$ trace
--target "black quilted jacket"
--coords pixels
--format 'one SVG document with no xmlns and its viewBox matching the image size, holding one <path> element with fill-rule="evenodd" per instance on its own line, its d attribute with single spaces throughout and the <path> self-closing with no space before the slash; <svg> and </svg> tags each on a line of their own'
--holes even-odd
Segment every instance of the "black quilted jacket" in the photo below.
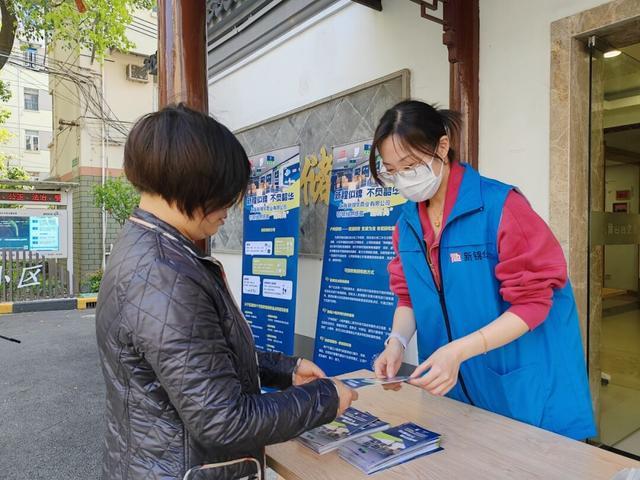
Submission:
<svg viewBox="0 0 640 480">
<path fill-rule="evenodd" d="M 187 470 L 194 466 L 251 457 L 263 465 L 265 445 L 286 441 L 335 418 L 339 400 L 333 383 L 326 379 L 291 388 L 292 374 L 296 359 L 278 354 L 256 352 L 251 331 L 226 287 L 221 268 L 213 261 L 199 255 L 195 246 L 177 231 L 147 212 L 138 209 L 133 215 L 145 224 L 128 222 L 111 254 L 100 290 L 96 320 L 97 336 L 107 394 L 106 416 L 107 426 L 103 480 L 138 480 L 181 479 Z M 244 462 L 232 466 L 200 471 L 193 475 L 194 480 L 240 478 L 257 473 L 256 463 Z M 275 393 L 261 394 L 260 384 L 283 390 Z"/>
</svg>

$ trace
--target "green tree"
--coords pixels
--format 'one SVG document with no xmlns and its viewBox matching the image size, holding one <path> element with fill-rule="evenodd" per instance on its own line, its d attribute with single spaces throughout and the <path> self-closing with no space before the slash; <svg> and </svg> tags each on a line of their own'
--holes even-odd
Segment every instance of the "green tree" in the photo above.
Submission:
<svg viewBox="0 0 640 480">
<path fill-rule="evenodd" d="M 127 37 L 126 30 L 133 20 L 133 14 L 136 10 L 153 8 L 157 0 L 0 0 L 0 71 L 7 62 L 12 52 L 18 26 L 20 26 L 21 36 L 28 41 L 40 41 L 45 40 L 48 45 L 56 44 L 70 50 L 79 51 L 87 48 L 98 61 L 102 61 L 110 49 L 129 50 L 135 46 Z M 0 107 L 0 145 L 5 144 L 11 137 L 10 131 L 3 127 L 10 115 L 8 109 Z M 6 103 L 12 96 L 7 82 L 0 80 L 0 101 Z M 6 167 L 8 156 L 0 151 L 0 163 Z"/>
<path fill-rule="evenodd" d="M 46 40 L 47 44 L 57 44 L 69 49 L 78 50 L 85 48 L 90 50 L 100 62 L 111 48 L 127 51 L 134 46 L 126 35 L 126 28 L 133 20 L 133 13 L 139 9 L 149 9 L 155 4 L 155 0 L 0 0 L 0 13 L 3 17 L 0 32 L 0 69 L 4 66 L 12 49 L 18 25 L 20 25 L 21 34 L 27 41 Z"/>
<path fill-rule="evenodd" d="M 5 145 L 10 139 L 12 135 L 4 125 L 10 117 L 11 113 L 9 109 L 3 106 L 0 106 L 0 146 Z M 11 91 L 7 82 L 0 81 L 0 102 L 5 103 L 11 99 Z M 8 157 L 2 152 L 0 152 L 0 164 L 5 168 Z"/>
<path fill-rule="evenodd" d="M 4 126 L 7 121 L 11 115 L 11 113 L 9 109 L 3 106 L 0 106 L 0 146 L 6 144 L 12 136 L 9 130 Z M 3 161 L 4 164 L 7 160 L 3 153 L 0 152 L 0 157 Z M 0 80 L 0 84 L 2 83 Z"/>
<path fill-rule="evenodd" d="M 126 221 L 131 215 L 134 209 L 138 206 L 140 199 L 140 195 L 132 185 L 123 177 L 107 179 L 104 185 L 96 185 L 93 190 L 94 203 L 97 208 L 105 210 L 121 227 Z"/>
<path fill-rule="evenodd" d="M 20 166 L 8 166 L 9 156 L 0 150 L 0 180 L 30 180 L 30 176 L 26 170 Z M 8 129 L 4 126 L 11 114 L 8 108 L 0 105 L 0 148 L 8 142 L 12 136 Z M 11 97 L 11 93 L 6 83 L 0 81 L 0 101 L 7 102 Z M 0 185 L 0 189 L 15 189 L 15 187 L 8 185 Z M 22 187 L 26 189 L 31 187 Z"/>
<path fill-rule="evenodd" d="M 31 179 L 31 177 L 27 171 L 23 167 L 19 166 L 9 166 L 4 162 L 0 162 L 0 179 L 14 180 L 27 181 Z M 5 188 L 14 188 L 16 187 L 11 187 L 5 186 Z"/>
<path fill-rule="evenodd" d="M 7 103 L 11 98 L 11 92 L 9 88 L 9 84 L 6 82 L 0 82 L 0 101 Z"/>
<path fill-rule="evenodd" d="M 8 166 L 5 158 L 0 159 L 0 181 L 5 180 L 14 180 L 27 181 L 31 179 L 31 177 L 27 171 L 21 166 Z M 0 183 L 0 189 L 11 190 L 32 190 L 34 187 L 27 185 L 19 186 Z M 11 204 L 0 204 L 0 208 L 21 208 L 21 205 Z M 0 153 L 0 158 L 5 155 Z"/>
</svg>

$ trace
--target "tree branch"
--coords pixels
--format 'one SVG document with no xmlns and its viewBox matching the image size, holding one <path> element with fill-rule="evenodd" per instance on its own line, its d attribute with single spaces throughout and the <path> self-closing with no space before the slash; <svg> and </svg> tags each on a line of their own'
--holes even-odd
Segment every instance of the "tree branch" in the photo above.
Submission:
<svg viewBox="0 0 640 480">
<path fill-rule="evenodd" d="M 0 0 L 0 13 L 2 16 L 2 22 L 0 32 L 0 70 L 2 69 L 9 59 L 9 55 L 11 55 L 16 33 L 17 21 L 16 17 L 12 10 L 7 3 L 12 0 Z"/>
</svg>

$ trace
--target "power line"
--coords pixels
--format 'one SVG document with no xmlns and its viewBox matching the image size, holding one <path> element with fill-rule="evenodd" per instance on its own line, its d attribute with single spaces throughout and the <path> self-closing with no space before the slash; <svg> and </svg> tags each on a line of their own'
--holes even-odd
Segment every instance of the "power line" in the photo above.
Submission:
<svg viewBox="0 0 640 480">
<path fill-rule="evenodd" d="M 50 85 L 45 84 L 40 82 L 42 81 L 34 76 L 36 72 L 32 70 L 32 69 L 28 67 L 24 67 L 23 65 L 16 65 L 16 62 L 11 62 L 10 60 L 10 64 L 18 68 L 23 68 L 28 71 L 23 71 L 22 74 L 30 79 L 34 82 L 35 82 L 35 86 L 43 87 L 44 88 L 48 91 L 50 90 Z M 28 72 L 30 71 L 34 73 L 33 74 Z M 44 72 L 40 72 L 38 73 L 42 73 Z"/>
<path fill-rule="evenodd" d="M 67 90 L 74 98 L 67 97 L 60 92 L 56 90 L 56 95 L 72 104 L 73 105 L 82 108 L 75 98 L 76 93 L 72 91 L 66 84 L 62 83 L 62 81 L 58 81 L 57 86 L 64 86 Z M 32 70 L 30 68 L 15 64 L 14 62 L 9 62 L 14 66 L 28 70 Z M 32 79 L 36 79 L 29 73 L 24 70 L 23 74 Z M 49 88 L 47 85 L 47 91 Z M 18 106 L 20 103 L 18 100 Z"/>
<path fill-rule="evenodd" d="M 83 116 L 83 118 L 91 120 L 103 120 L 99 117 L 97 117 Z M 136 122 L 124 121 L 118 120 L 117 122 L 121 124 L 125 124 L 132 125 Z"/>
<path fill-rule="evenodd" d="M 153 28 L 157 28 L 157 24 L 155 23 L 138 16 L 134 15 L 133 14 L 133 19 L 140 22 L 145 23 L 153 27 Z"/>
<path fill-rule="evenodd" d="M 146 25 L 143 23 L 138 22 L 134 20 L 130 25 L 134 25 L 139 28 L 152 34 L 157 34 L 157 29 L 155 26 L 151 27 Z"/>
<path fill-rule="evenodd" d="M 157 39 L 157 36 L 155 35 L 150 34 L 141 30 L 139 30 L 135 28 L 131 25 L 130 25 L 126 27 L 126 28 L 131 30 L 142 35 L 153 39 Z"/>
<path fill-rule="evenodd" d="M 56 96 L 66 100 L 73 105 L 82 108 L 79 102 L 81 96 L 84 100 L 85 108 L 84 116 L 90 109 L 105 126 L 112 126 L 115 131 L 126 137 L 129 130 L 125 128 L 98 88 L 95 81 L 99 76 L 103 82 L 105 80 L 94 72 L 68 62 L 74 52 L 72 50 L 66 60 L 62 62 L 45 56 L 46 62 L 30 62 L 28 58 L 20 55 L 12 55 L 0 54 L 8 58 L 11 64 L 21 69 L 34 70 L 27 65 L 38 63 L 39 71 L 53 77 L 55 83 L 54 90 Z M 70 127 L 66 127 L 57 132 L 55 138 L 68 129 L 68 133 L 61 148 L 65 149 L 71 132 Z M 73 96 L 73 100 L 60 93 L 60 87 L 65 89 Z M 70 82 L 75 85 L 77 92 L 72 91 L 66 82 Z M 55 159 L 54 168 L 57 168 L 59 159 Z M 27 77 L 34 78 L 31 74 L 25 72 Z M 88 130 L 89 137 L 93 137 L 91 130 Z M 116 117 L 115 122 L 110 116 Z M 108 132 L 107 137 L 111 138 Z M 39 83 L 39 79 L 34 79 Z"/>
<path fill-rule="evenodd" d="M 98 89 L 93 78 L 92 80 L 85 82 L 78 82 L 71 74 L 71 79 L 75 83 L 79 90 L 83 95 L 88 105 L 93 105 L 95 109 L 91 109 L 93 113 L 101 117 L 105 123 L 109 124 L 113 123 L 111 119 L 105 116 L 102 110 L 103 103 L 116 118 L 117 117 L 109 105 L 104 99 L 101 92 Z M 113 125 L 117 130 L 126 135 L 129 133 L 119 129 L 117 125 Z M 100 104 L 92 94 L 91 89 L 95 90 L 96 97 L 100 99 Z M 80 86 L 84 83 L 87 87 L 87 91 Z"/>
<path fill-rule="evenodd" d="M 107 108 L 109 112 L 119 120 L 98 89 L 95 83 L 96 74 L 92 77 L 79 74 L 70 70 L 67 65 L 62 65 L 62 69 L 57 69 L 43 65 L 43 70 L 52 75 L 56 75 L 61 76 L 75 84 L 78 90 L 82 95 L 86 103 L 85 114 L 89 108 L 97 116 L 104 118 L 104 122 L 111 126 L 124 136 L 128 135 L 128 130 L 124 129 L 117 123 L 107 116 L 105 116 L 101 105 L 96 98 L 100 99 Z M 23 65 L 16 62 L 10 62 L 18 67 L 27 68 Z M 73 95 L 75 94 L 63 83 L 59 82 L 59 84 L 66 88 Z M 0 55 L 11 57 L 12 56 L 1 54 Z M 95 97 L 93 92 L 91 90 L 95 90 Z M 87 86 L 86 90 L 83 86 Z"/>
<path fill-rule="evenodd" d="M 14 55 L 9 55 L 0 53 L 0 55 L 8 58 L 9 62 L 13 65 L 17 67 L 26 69 L 34 72 L 51 74 L 53 68 L 45 63 L 37 64 L 38 70 L 28 65 L 32 64 L 37 65 L 35 63 L 27 61 L 21 57 L 18 57 Z M 73 72 L 73 74 L 84 79 L 92 79 L 89 75 L 82 74 L 78 72 Z M 36 81 L 40 81 L 37 78 Z M 56 63 L 54 60 L 54 64 Z"/>
<path fill-rule="evenodd" d="M 84 69 L 78 65 L 70 64 L 69 60 L 75 52 L 71 50 L 68 56 L 63 62 L 53 59 L 49 56 L 44 58 L 49 62 L 53 61 L 54 64 L 60 65 L 64 68 L 74 67 L 80 69 Z M 63 86 L 74 98 L 79 97 L 78 91 L 79 93 L 82 89 L 76 84 L 77 91 L 73 92 L 70 87 L 67 86 L 62 79 L 62 77 L 54 77 L 54 83 L 55 81 L 54 89 L 57 89 L 58 86 Z M 56 90 L 56 94 L 62 98 L 65 99 L 75 106 L 82 108 L 82 106 L 74 101 L 69 99 Z M 88 109 L 88 104 L 85 107 L 85 115 Z"/>
<path fill-rule="evenodd" d="M 75 106 L 80 107 L 82 106 L 74 99 L 76 94 L 68 87 L 64 84 L 58 81 L 57 85 L 61 85 L 65 87 L 71 94 L 74 98 L 67 97 L 57 90 L 56 95 Z M 11 61 L 9 63 L 13 66 L 23 69 L 31 71 L 30 67 L 24 67 L 23 65 L 17 64 Z M 21 74 L 33 80 L 38 81 L 35 77 L 33 77 L 28 71 L 23 71 Z M 20 100 L 18 99 L 15 107 L 20 109 Z M 48 92 L 49 90 L 49 86 L 46 86 Z"/>
<path fill-rule="evenodd" d="M 51 62 L 57 65 L 61 65 L 68 68 L 73 68 L 80 70 L 77 73 L 85 76 L 96 75 L 91 69 L 70 63 L 69 60 L 75 51 L 71 50 L 65 61 L 61 61 L 53 58 L 47 55 L 37 55 L 35 61 L 29 61 L 26 56 L 24 56 L 22 51 L 14 49 L 10 53 L 10 55 L 4 54 L 0 54 L 0 55 L 11 58 L 17 61 L 20 61 L 25 64 L 35 64 L 45 66 Z M 44 61 L 40 63 L 37 59 L 41 57 Z"/>
<path fill-rule="evenodd" d="M 64 95 L 58 90 L 56 90 L 56 96 L 64 99 L 74 106 L 81 107 L 77 98 L 72 99 Z M 56 141 L 60 134 L 65 131 L 70 129 L 70 127 L 66 127 L 61 131 L 57 131 L 54 125 L 51 125 L 52 131 L 46 130 L 46 132 L 50 133 Z M 56 82 L 56 87 L 63 86 L 74 96 L 74 93 L 61 79 L 53 77 Z M 12 65 L 18 68 L 31 71 L 31 69 L 23 64 L 19 63 L 16 66 L 16 62 L 11 62 Z M 32 72 L 27 72 L 23 71 L 22 74 L 40 83 L 41 82 L 33 77 Z M 53 154 L 54 162 L 53 168 L 57 168 L 60 159 Z M 69 137 L 68 135 L 63 146 L 63 150 L 65 148 Z M 19 153 L 21 149 L 18 145 L 17 149 Z M 31 127 L 37 127 L 32 125 L 25 125 Z M 41 126 L 37 126 L 39 132 Z M 18 106 L 20 103 L 19 98 L 18 100 Z"/>
<path fill-rule="evenodd" d="M 116 131 L 124 136 L 128 135 L 128 130 L 122 126 L 124 122 L 120 120 L 97 87 L 95 80 L 101 76 L 94 72 L 74 64 L 69 64 L 68 60 L 74 52 L 72 51 L 68 57 L 66 62 L 61 62 L 57 60 L 47 57 L 47 64 L 42 64 L 43 71 L 54 76 L 54 81 L 56 81 L 56 87 L 62 86 L 74 97 L 78 94 L 84 98 L 85 102 L 85 117 L 89 109 L 106 124 L 113 127 Z M 24 57 L 18 61 L 10 62 L 19 67 L 26 68 Z M 75 93 L 66 85 L 65 81 L 71 81 L 76 87 L 79 93 Z M 76 106 L 81 106 L 56 90 L 56 94 Z M 17 60 L 16 55 L 3 55 L 15 60 Z M 72 68 L 76 68 L 75 72 Z"/>
</svg>

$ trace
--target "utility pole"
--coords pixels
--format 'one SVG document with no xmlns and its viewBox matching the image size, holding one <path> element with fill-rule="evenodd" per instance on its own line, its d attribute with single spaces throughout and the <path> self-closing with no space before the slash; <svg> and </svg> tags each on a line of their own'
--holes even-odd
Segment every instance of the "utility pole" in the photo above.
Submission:
<svg viewBox="0 0 640 480">
<path fill-rule="evenodd" d="M 101 63 L 101 67 L 100 71 L 101 75 L 101 100 L 100 104 L 101 110 L 101 183 L 104 188 L 106 181 L 106 142 L 105 107 L 105 76 L 104 63 Z M 107 219 L 105 207 L 103 203 L 101 210 L 102 226 L 102 261 L 101 263 L 102 269 L 104 272 L 106 265 L 106 247 L 107 225 Z"/>
</svg>

